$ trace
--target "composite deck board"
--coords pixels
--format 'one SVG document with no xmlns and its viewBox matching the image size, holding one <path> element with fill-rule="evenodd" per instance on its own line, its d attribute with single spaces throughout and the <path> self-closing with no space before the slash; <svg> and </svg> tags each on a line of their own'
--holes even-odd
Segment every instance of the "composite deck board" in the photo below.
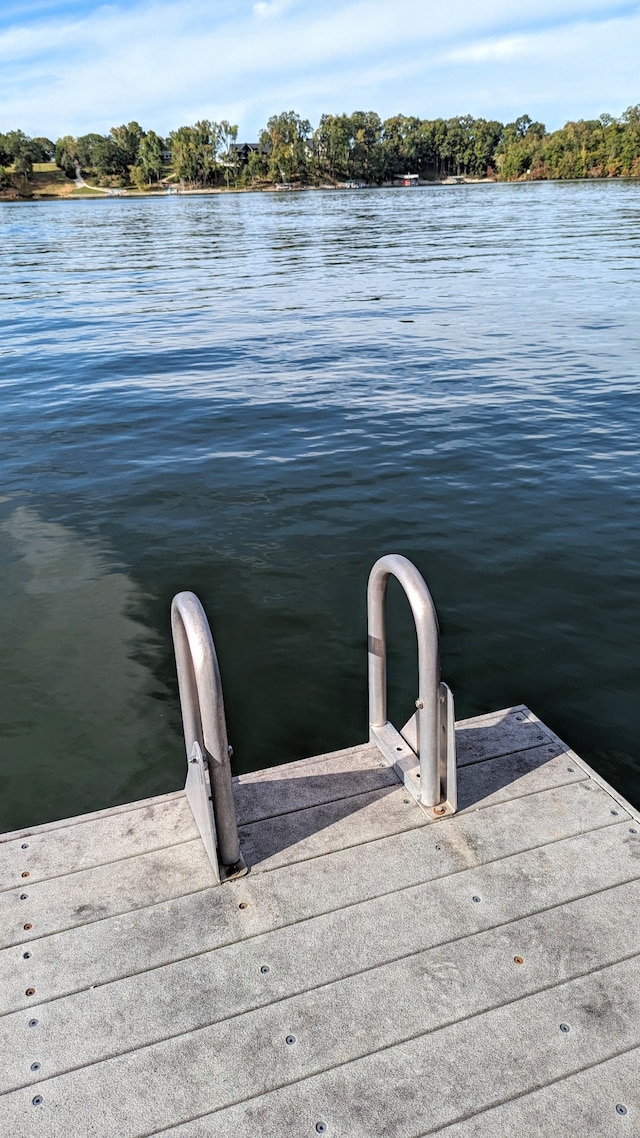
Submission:
<svg viewBox="0 0 640 1138">
<path fill-rule="evenodd" d="M 215 887 L 184 796 L 180 793 L 5 835 L 0 844 L 0 988 L 0 1135 L 140 1138 L 161 1133 L 177 1138 L 310 1135 L 320 1132 L 345 1136 L 446 1134 L 452 1138 L 552 1134 L 640 1134 L 640 925 L 640 826 L 632 809 L 523 706 L 457 724 L 460 813 L 434 822 L 414 803 L 372 743 L 242 776 L 234 781 L 242 846 L 253 872 L 239 881 Z"/>
</svg>

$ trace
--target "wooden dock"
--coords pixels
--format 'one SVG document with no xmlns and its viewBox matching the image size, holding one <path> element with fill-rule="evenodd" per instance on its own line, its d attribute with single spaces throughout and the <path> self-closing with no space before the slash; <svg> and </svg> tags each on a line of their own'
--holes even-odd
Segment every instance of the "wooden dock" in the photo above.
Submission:
<svg viewBox="0 0 640 1138">
<path fill-rule="evenodd" d="M 1 889 L 0 1135 L 4 1138 L 259 1138 L 406 1138 L 435 1133 L 450 1138 L 595 1138 L 640 1136 L 640 822 L 633 810 L 524 706 L 457 724 L 459 813 L 430 821 L 372 743 L 239 777 L 234 781 L 242 849 L 251 874 L 214 888 L 211 868 L 183 792 L 5 835 L 0 842 Z"/>
</svg>

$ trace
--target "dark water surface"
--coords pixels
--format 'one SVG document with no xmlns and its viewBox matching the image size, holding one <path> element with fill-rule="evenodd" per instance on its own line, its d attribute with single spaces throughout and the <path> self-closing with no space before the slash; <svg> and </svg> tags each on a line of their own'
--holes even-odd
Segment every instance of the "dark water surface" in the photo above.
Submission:
<svg viewBox="0 0 640 1138">
<path fill-rule="evenodd" d="M 640 803 L 639 530 L 640 187 L 639 183 L 440 187 L 416 190 L 9 204 L 1 206 L 0 703 L 2 830 L 175 789 L 183 780 L 184 762 L 168 623 L 170 597 L 183 587 L 197 591 L 208 610 L 218 647 L 237 771 L 357 743 L 366 737 L 365 585 L 370 564 L 383 552 L 401 551 L 416 561 L 432 588 L 443 629 L 443 673 L 455 692 L 458 717 L 524 701 L 633 801 Z M 399 720 L 414 703 L 415 646 L 404 602 L 392 596 L 392 711 Z"/>
</svg>

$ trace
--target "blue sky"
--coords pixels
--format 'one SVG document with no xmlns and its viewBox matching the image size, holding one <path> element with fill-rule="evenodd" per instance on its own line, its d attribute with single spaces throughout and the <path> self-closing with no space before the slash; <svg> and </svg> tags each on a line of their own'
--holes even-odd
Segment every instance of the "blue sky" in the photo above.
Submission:
<svg viewBox="0 0 640 1138">
<path fill-rule="evenodd" d="M 293 108 L 316 124 L 321 113 L 373 109 L 384 117 L 400 112 L 428 118 L 468 113 L 508 121 L 525 111 L 552 129 L 573 118 L 621 113 L 628 105 L 640 102 L 640 5 L 591 0 L 511 0 L 355 0 L 346 3 L 335 0 L 181 0 L 132 0 L 103 4 L 65 0 L 4 0 L 0 13 L 0 131 L 15 127 L 54 138 L 63 133 L 101 132 L 132 118 L 162 134 L 200 118 L 227 119 L 239 124 L 239 138 L 254 138 L 272 113 Z"/>
</svg>

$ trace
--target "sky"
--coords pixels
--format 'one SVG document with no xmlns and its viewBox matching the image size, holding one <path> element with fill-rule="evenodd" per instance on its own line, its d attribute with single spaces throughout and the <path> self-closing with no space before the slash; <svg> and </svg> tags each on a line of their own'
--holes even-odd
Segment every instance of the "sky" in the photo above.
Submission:
<svg viewBox="0 0 640 1138">
<path fill-rule="evenodd" d="M 375 109 L 383 118 L 400 112 L 430 118 L 469 114 L 508 122 L 524 112 L 554 130 L 570 119 L 593 118 L 606 111 L 618 117 L 628 105 L 640 103 L 640 3 L 622 4 L 607 0 L 479 0 L 237 0 L 131 0 L 102 4 L 84 0 L 3 0 L 0 9 L 0 131 L 18 128 L 35 137 L 100 132 L 133 119 L 161 134 L 203 118 L 226 119 L 239 126 L 239 140 L 255 140 L 271 114 L 293 109 L 316 125 L 321 114 Z"/>
</svg>

